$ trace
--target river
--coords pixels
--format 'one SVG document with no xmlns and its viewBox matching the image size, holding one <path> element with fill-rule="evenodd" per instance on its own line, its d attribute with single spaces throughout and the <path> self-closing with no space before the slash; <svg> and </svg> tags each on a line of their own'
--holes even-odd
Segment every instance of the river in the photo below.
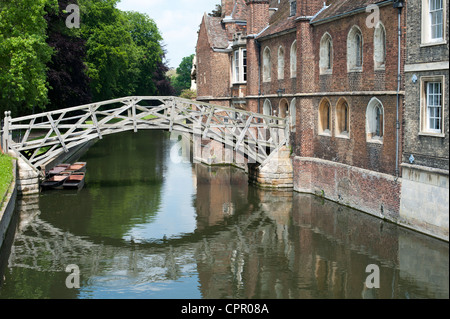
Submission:
<svg viewBox="0 0 450 319">
<path fill-rule="evenodd" d="M 91 147 L 80 159 L 87 162 L 86 185 L 81 191 L 47 191 L 35 196 L 18 200 L 15 218 L 9 231 L 9 242 L 0 253 L 0 298 L 71 298 L 85 299 L 134 298 L 166 299 L 229 298 L 311 299 L 324 298 L 449 298 L 449 243 L 420 234 L 315 196 L 287 191 L 263 190 L 249 185 L 244 171 L 231 167 L 210 167 L 206 165 L 171 161 L 170 153 L 174 143 L 164 131 L 143 131 L 136 133 L 130 132 L 106 136 Z M 69 265 L 80 272 L 71 272 Z"/>
</svg>

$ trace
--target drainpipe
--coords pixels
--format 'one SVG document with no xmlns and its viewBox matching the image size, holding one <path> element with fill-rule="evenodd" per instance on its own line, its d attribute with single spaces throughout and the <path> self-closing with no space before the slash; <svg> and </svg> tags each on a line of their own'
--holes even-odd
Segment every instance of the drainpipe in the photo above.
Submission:
<svg viewBox="0 0 450 319">
<path fill-rule="evenodd" d="M 254 40 L 257 48 L 258 56 L 258 108 L 257 112 L 260 113 L 261 113 L 260 101 L 261 91 L 261 59 L 260 50 L 261 46 L 257 39 L 256 40 L 256 36 Z"/>
<path fill-rule="evenodd" d="M 394 0 L 394 8 L 398 8 L 398 58 L 397 85 L 396 108 L 396 141 L 395 174 L 396 180 L 399 176 L 399 142 L 400 128 L 399 115 L 400 99 L 401 75 L 401 38 L 402 34 L 401 25 L 401 16 L 403 5 L 403 0 Z"/>
</svg>

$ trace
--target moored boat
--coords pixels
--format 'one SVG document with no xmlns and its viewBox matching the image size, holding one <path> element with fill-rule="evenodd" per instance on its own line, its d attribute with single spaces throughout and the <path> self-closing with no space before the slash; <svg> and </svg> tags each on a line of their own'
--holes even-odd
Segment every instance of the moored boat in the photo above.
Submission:
<svg viewBox="0 0 450 319">
<path fill-rule="evenodd" d="M 84 172 L 86 171 L 86 167 L 87 163 L 85 162 L 77 162 L 67 167 L 65 171 L 68 171 L 73 173 L 78 172 Z"/>
<path fill-rule="evenodd" d="M 47 175 L 49 177 L 59 174 L 64 171 L 70 167 L 70 164 L 59 164 L 57 165 L 48 171 Z"/>
<path fill-rule="evenodd" d="M 85 178 L 85 173 L 83 172 L 75 172 L 77 173 L 73 173 L 70 175 L 68 177 L 63 183 L 63 188 L 68 189 L 66 188 L 76 189 L 80 189 L 84 186 Z"/>
<path fill-rule="evenodd" d="M 42 182 L 40 186 L 42 190 L 43 189 L 51 189 L 58 188 L 62 187 L 64 182 L 64 181 L 71 175 L 62 173 L 62 174 L 53 175 Z"/>
</svg>

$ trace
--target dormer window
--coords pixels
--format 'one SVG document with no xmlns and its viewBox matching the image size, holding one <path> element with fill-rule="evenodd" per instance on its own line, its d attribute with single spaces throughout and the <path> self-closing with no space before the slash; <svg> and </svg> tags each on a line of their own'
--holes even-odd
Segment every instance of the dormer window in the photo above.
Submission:
<svg viewBox="0 0 450 319">
<path fill-rule="evenodd" d="M 296 15 L 297 7 L 296 0 L 290 0 L 290 16 L 294 16 Z"/>
</svg>

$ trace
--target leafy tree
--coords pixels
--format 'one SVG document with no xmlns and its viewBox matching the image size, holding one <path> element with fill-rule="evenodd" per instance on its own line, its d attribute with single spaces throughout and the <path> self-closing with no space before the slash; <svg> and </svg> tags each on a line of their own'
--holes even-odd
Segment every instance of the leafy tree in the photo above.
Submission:
<svg viewBox="0 0 450 319">
<path fill-rule="evenodd" d="M 216 6 L 215 10 L 214 10 L 210 13 L 208 13 L 209 16 L 214 17 L 221 17 L 222 15 L 222 6 L 220 4 L 216 4 Z"/>
<path fill-rule="evenodd" d="M 177 95 L 180 95 L 182 90 L 189 89 L 191 86 L 191 74 L 194 55 L 193 53 L 192 55 L 183 58 L 179 66 L 176 70 L 177 74 L 175 78 L 173 80 L 173 85 Z"/>
<path fill-rule="evenodd" d="M 48 86 L 46 73 L 47 69 L 46 64 L 51 60 L 52 49 L 46 42 L 46 30 L 47 24 L 44 16 L 48 11 L 57 9 L 57 0 L 24 0 L 20 1 L 2 0 L 0 4 L 0 83 L 1 90 L 0 95 L 0 117 L 5 110 L 11 110 L 14 116 L 21 115 L 37 107 L 43 109 L 48 102 L 47 94 Z"/>
<path fill-rule="evenodd" d="M 90 80 L 86 73 L 87 69 L 84 61 L 86 57 L 85 40 L 80 37 L 76 29 L 70 29 L 66 27 L 65 22 L 68 15 L 64 12 L 68 5 L 75 3 L 74 0 L 59 0 L 59 12 L 49 12 L 46 18 L 48 23 L 48 36 L 47 43 L 54 48 L 54 54 L 48 66 L 47 78 L 50 86 L 48 96 L 50 102 L 47 109 L 55 109 L 91 103 Z"/>
</svg>

